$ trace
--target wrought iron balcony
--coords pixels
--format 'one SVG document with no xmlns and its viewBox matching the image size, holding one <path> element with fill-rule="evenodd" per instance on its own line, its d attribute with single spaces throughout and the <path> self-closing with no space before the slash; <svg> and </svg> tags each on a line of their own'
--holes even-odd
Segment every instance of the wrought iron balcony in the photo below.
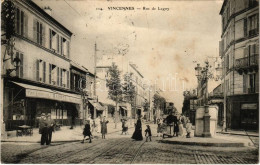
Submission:
<svg viewBox="0 0 260 165">
<path fill-rule="evenodd" d="M 257 54 L 253 55 L 251 55 L 251 56 L 238 59 L 236 59 L 236 63 L 235 64 L 236 68 L 247 68 L 253 66 L 258 66 L 259 59 L 258 61 L 259 55 Z"/>
<path fill-rule="evenodd" d="M 236 59 L 235 63 L 235 67 L 239 74 L 243 74 L 243 71 L 246 75 L 249 72 L 258 71 L 259 55 L 260 54 L 253 54 L 255 55 L 251 55 L 251 56 L 238 59 Z"/>
</svg>

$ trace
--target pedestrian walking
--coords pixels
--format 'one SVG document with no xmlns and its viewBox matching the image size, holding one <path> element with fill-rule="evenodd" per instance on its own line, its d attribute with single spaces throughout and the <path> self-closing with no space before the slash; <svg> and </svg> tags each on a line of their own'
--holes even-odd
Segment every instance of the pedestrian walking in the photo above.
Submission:
<svg viewBox="0 0 260 165">
<path fill-rule="evenodd" d="M 125 135 L 128 134 L 128 123 L 127 119 L 122 119 L 122 134 L 125 133 Z"/>
<path fill-rule="evenodd" d="M 53 119 L 51 119 L 51 115 L 50 112 L 47 116 L 47 121 L 46 119 L 48 129 L 47 142 L 46 144 L 48 145 L 51 144 L 52 138 L 52 133 L 54 130 L 55 123 Z"/>
<path fill-rule="evenodd" d="M 178 116 L 174 115 L 173 123 L 174 125 L 174 132 L 173 136 L 177 136 L 178 138 L 179 128 L 177 117 Z"/>
<path fill-rule="evenodd" d="M 105 119 L 105 116 L 101 122 L 100 121 L 101 129 L 102 139 L 105 139 L 105 134 L 107 134 L 107 123 L 110 122 Z"/>
<path fill-rule="evenodd" d="M 95 128 L 97 133 L 100 133 L 100 125 L 101 119 L 100 118 L 102 117 L 98 116 L 95 121 Z"/>
<path fill-rule="evenodd" d="M 92 135 L 91 131 L 90 120 L 87 120 L 83 131 L 83 137 L 84 135 L 82 142 L 80 143 L 84 143 L 84 141 L 87 135 L 89 138 L 89 143 L 93 142 L 92 141 L 91 138 L 92 140 Z"/>
<path fill-rule="evenodd" d="M 139 140 L 143 140 L 142 131 L 142 125 L 140 116 L 139 116 L 136 124 L 135 125 L 135 130 L 132 136 L 132 139 Z"/>
<path fill-rule="evenodd" d="M 187 133 L 186 138 L 190 138 L 190 136 L 192 129 L 192 125 L 188 119 L 187 121 L 186 127 L 186 131 Z"/>
<path fill-rule="evenodd" d="M 48 127 L 47 127 L 48 125 L 46 121 L 46 118 L 45 113 L 42 113 L 41 116 L 41 118 L 39 122 L 39 132 L 41 135 L 41 145 L 44 145 L 46 142 L 46 146 L 48 142 L 47 143 L 48 139 Z"/>
<path fill-rule="evenodd" d="M 149 138 L 151 142 L 152 140 L 151 139 L 152 135 L 151 130 L 149 125 L 147 125 L 147 127 L 145 131 L 146 142 L 148 142 L 148 138 Z"/>
</svg>

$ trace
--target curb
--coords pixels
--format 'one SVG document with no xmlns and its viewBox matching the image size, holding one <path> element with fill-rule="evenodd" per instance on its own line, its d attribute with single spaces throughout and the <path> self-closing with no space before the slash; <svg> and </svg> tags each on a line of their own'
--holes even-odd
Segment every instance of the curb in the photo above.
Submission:
<svg viewBox="0 0 260 165">
<path fill-rule="evenodd" d="M 207 146 L 222 147 L 245 147 L 245 145 L 246 144 L 237 142 L 227 143 L 215 143 L 199 142 L 191 142 L 177 141 L 163 140 L 158 141 L 162 143 L 173 144 L 189 145 L 198 146 Z"/>
<path fill-rule="evenodd" d="M 249 135 L 245 134 L 234 133 L 228 132 L 217 132 L 215 133 L 224 134 L 234 135 L 243 136 L 248 136 L 255 137 L 259 137 L 259 135 L 247 134 Z"/>
</svg>

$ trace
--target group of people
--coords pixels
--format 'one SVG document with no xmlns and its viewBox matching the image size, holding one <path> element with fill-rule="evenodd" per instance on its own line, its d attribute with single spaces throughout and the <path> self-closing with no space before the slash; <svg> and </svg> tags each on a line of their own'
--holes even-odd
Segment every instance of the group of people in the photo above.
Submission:
<svg viewBox="0 0 260 165">
<path fill-rule="evenodd" d="M 169 134 L 167 128 L 167 126 L 168 126 L 172 127 L 173 131 L 173 136 L 179 137 L 178 136 L 184 137 L 184 129 L 186 129 L 187 135 L 186 133 L 186 138 L 190 138 L 191 131 L 192 129 L 192 125 L 189 120 L 189 119 L 184 116 L 181 115 L 179 118 L 171 113 L 172 114 L 168 115 L 165 119 L 157 119 L 157 136 L 159 136 L 160 137 L 162 133 L 162 135 L 163 139 L 165 134 Z"/>
<path fill-rule="evenodd" d="M 141 117 L 138 117 L 138 119 L 135 125 L 135 130 L 132 136 L 132 139 L 139 141 L 143 140 L 142 132 L 142 128 Z M 144 132 L 145 132 L 146 141 L 148 141 L 148 138 L 151 142 L 152 141 L 151 137 L 152 137 L 151 129 L 149 125 L 146 125 L 147 128 L 146 129 Z"/>
<path fill-rule="evenodd" d="M 94 132 L 101 133 L 102 135 L 102 139 L 105 139 L 105 135 L 107 134 L 107 125 L 109 122 L 109 120 L 108 122 L 104 116 L 101 120 L 99 116 L 96 120 L 92 120 L 90 119 L 86 120 L 86 122 L 85 126 L 83 130 L 83 138 L 82 142 L 83 144 L 85 139 L 88 135 L 89 139 L 89 143 L 91 143 L 93 138 L 93 136 L 92 132 L 96 131 Z"/>
<path fill-rule="evenodd" d="M 51 115 L 50 113 L 46 115 L 44 114 L 46 113 L 42 113 L 41 116 L 40 120 L 39 121 L 39 132 L 41 135 L 41 145 L 45 145 L 43 144 L 50 145 L 51 143 L 52 137 L 52 133 L 54 130 L 55 123 L 54 120 L 51 119 Z"/>
</svg>

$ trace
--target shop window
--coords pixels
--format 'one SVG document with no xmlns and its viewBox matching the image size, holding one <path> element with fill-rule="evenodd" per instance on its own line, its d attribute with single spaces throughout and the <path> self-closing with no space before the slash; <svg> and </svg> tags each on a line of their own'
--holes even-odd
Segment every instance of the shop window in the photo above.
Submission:
<svg viewBox="0 0 260 165">
<path fill-rule="evenodd" d="M 54 119 L 68 119 L 67 114 L 67 110 L 57 109 L 52 109 L 51 112 L 51 118 Z"/>
</svg>

